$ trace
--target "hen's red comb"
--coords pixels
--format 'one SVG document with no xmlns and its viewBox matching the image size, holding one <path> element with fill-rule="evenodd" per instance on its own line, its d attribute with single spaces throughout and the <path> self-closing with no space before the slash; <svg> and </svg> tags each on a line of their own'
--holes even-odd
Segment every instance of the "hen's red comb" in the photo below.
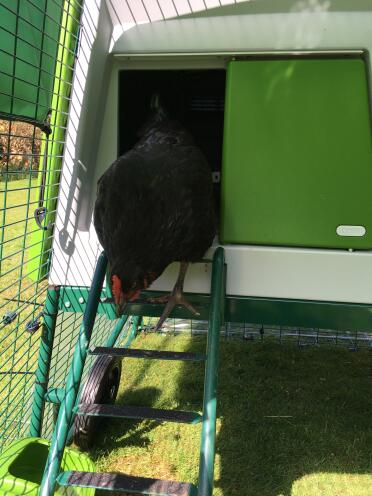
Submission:
<svg viewBox="0 0 372 496">
<path fill-rule="evenodd" d="M 114 298 L 116 304 L 118 305 L 120 304 L 122 288 L 121 282 L 120 278 L 116 275 L 114 274 L 112 277 L 111 281 L 112 283 L 112 291 Z"/>
</svg>

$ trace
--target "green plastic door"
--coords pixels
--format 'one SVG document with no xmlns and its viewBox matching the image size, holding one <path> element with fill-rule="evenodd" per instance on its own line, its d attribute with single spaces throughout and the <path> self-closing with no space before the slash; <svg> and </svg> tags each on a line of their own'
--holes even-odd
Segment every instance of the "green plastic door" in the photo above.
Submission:
<svg viewBox="0 0 372 496">
<path fill-rule="evenodd" d="M 230 243 L 338 248 L 372 249 L 372 156 L 370 112 L 365 62 L 362 58 L 292 58 L 284 60 L 270 60 L 266 59 L 231 62 L 228 67 L 226 97 L 222 183 L 221 242 Z"/>
</svg>

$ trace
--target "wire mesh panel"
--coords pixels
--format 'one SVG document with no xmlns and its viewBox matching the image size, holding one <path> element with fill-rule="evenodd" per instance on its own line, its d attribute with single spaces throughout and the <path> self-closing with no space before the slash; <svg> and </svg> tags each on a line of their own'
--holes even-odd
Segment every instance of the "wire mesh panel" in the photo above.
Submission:
<svg viewBox="0 0 372 496">
<path fill-rule="evenodd" d="M 81 4 L 76 0 L 0 0 L 0 211 L 1 218 L 0 235 L 0 448 L 3 443 L 28 433 L 32 398 L 47 290 L 47 275 L 52 253 L 52 241 L 65 133 L 77 42 Z"/>
<path fill-rule="evenodd" d="M 66 379 L 67 373 L 71 364 L 80 326 L 82 322 L 83 314 L 72 312 L 70 313 L 61 311 L 58 315 L 49 377 L 48 388 L 64 388 Z M 95 325 L 92 334 L 91 343 L 91 347 L 105 345 L 115 326 L 117 321 L 110 320 L 104 315 L 97 315 Z M 45 408 L 42 430 L 42 435 L 49 438 L 52 434 L 55 420 L 55 416 L 58 406 L 54 404 L 48 403 Z M 89 372 L 93 364 L 97 357 L 93 356 L 88 356 L 84 368 L 82 383 L 83 388 Z M 118 344 L 121 339 L 125 339 L 131 327 L 131 320 L 128 320 L 118 337 Z"/>
<path fill-rule="evenodd" d="M 255 324 L 247 322 L 239 322 L 237 323 L 227 322 L 221 330 L 221 339 L 235 339 L 247 341 L 262 341 L 271 340 L 286 344 L 293 344 L 299 347 L 328 345 L 348 348 L 351 351 L 355 351 L 360 348 L 368 348 L 372 350 L 372 332 L 355 329 L 343 330 L 312 328 Z M 167 319 L 161 331 L 162 333 L 175 334 L 206 335 L 208 330 L 208 322 L 199 320 L 177 319 Z M 146 332 L 150 332 L 157 322 L 157 318 L 146 318 L 141 329 Z"/>
</svg>

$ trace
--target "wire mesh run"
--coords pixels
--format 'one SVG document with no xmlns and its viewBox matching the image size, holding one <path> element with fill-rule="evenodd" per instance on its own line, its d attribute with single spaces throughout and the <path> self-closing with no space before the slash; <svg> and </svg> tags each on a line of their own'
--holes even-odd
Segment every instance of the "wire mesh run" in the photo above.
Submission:
<svg viewBox="0 0 372 496">
<path fill-rule="evenodd" d="M 64 143 L 78 34 L 81 5 L 78 0 L 16 0 L 12 2 L 0 0 L 0 78 L 2 82 L 0 90 L 0 341 L 0 445 L 28 434 L 32 399 L 47 290 L 47 277 L 52 255 L 53 232 Z"/>
<path fill-rule="evenodd" d="M 221 339 L 236 339 L 246 341 L 259 341 L 274 340 L 283 344 L 294 344 L 300 347 L 328 345 L 331 346 L 345 347 L 351 351 L 355 351 L 360 348 L 368 348 L 372 350 L 372 333 L 361 330 L 354 330 L 344 331 L 328 329 L 264 325 L 248 323 L 228 323 L 221 330 Z M 207 335 L 208 321 L 203 321 L 183 319 L 167 319 L 161 331 L 161 332 L 171 334 L 189 334 L 192 336 L 203 335 Z M 157 322 L 157 318 L 149 318 L 144 320 L 142 328 L 143 332 L 151 332 Z"/>
</svg>

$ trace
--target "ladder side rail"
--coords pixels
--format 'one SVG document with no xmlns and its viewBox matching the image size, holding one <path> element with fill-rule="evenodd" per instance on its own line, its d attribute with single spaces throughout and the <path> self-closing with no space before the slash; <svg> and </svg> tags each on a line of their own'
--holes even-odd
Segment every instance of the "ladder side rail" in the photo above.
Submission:
<svg viewBox="0 0 372 496">
<path fill-rule="evenodd" d="M 224 321 L 225 293 L 225 285 L 226 271 L 224 259 L 224 251 L 222 247 L 218 247 L 214 254 L 213 261 L 211 287 L 211 296 L 207 343 L 207 358 L 205 370 L 204 399 L 203 397 L 203 419 L 202 434 L 200 452 L 200 458 L 198 492 L 198 496 L 211 496 L 213 491 L 214 468 L 216 425 L 217 393 L 218 357 L 219 353 L 220 331 Z"/>
</svg>

